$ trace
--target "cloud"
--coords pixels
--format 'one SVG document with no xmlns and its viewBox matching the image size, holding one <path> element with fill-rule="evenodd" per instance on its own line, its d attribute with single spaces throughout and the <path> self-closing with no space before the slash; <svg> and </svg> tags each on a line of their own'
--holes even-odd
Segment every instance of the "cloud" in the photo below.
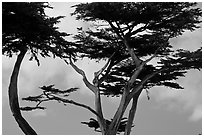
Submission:
<svg viewBox="0 0 204 137">
<path fill-rule="evenodd" d="M 182 35 L 178 37 L 171 39 L 170 40 L 171 43 L 175 49 L 181 49 L 179 48 L 186 49 L 192 51 L 193 51 L 199 48 L 200 47 L 202 47 L 202 29 L 198 29 L 193 32 L 187 31 Z"/>
<path fill-rule="evenodd" d="M 68 87 L 66 78 L 69 72 L 69 69 L 67 69 L 66 65 L 62 60 L 50 58 L 46 58 L 46 59 L 39 57 L 39 58 L 41 65 L 39 66 L 38 67 L 35 61 L 29 61 L 29 55 L 27 55 L 24 59 L 22 64 L 21 67 L 18 79 L 18 86 L 19 98 L 24 97 L 30 95 L 35 95 L 43 92 L 38 88 L 44 85 L 56 84 L 56 86 L 63 89 Z M 7 101 L 8 96 L 7 94 L 10 78 L 13 68 L 15 60 L 15 57 L 11 58 L 11 59 L 4 57 L 2 57 L 3 64 L 2 67 L 2 88 L 3 102 Z"/>
<path fill-rule="evenodd" d="M 192 114 L 189 118 L 190 121 L 197 121 L 202 119 L 202 106 L 201 105 L 197 105 L 194 109 Z"/>
<path fill-rule="evenodd" d="M 31 114 L 32 116 L 37 117 L 42 117 L 47 116 L 47 114 L 46 110 L 34 110 Z"/>
<path fill-rule="evenodd" d="M 163 87 L 154 88 L 151 90 L 151 94 L 158 104 L 156 107 L 161 107 L 165 109 L 167 109 L 171 111 L 175 111 L 181 113 L 185 113 L 189 115 L 189 120 L 192 121 L 197 121 L 201 119 L 202 117 L 202 107 L 201 109 L 202 101 L 202 94 L 201 81 L 202 75 L 201 77 L 201 72 L 195 71 L 189 71 L 185 78 L 180 79 L 179 82 L 184 88 L 184 90 L 176 90 Z M 190 112 L 190 116 L 189 114 Z"/>
</svg>

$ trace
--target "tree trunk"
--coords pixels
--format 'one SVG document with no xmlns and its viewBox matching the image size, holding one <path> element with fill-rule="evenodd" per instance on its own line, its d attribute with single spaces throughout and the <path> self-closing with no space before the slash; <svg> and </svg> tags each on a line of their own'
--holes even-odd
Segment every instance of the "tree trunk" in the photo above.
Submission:
<svg viewBox="0 0 204 137">
<path fill-rule="evenodd" d="M 95 106 L 96 112 L 99 113 L 97 114 L 101 116 L 99 118 L 97 115 L 97 119 L 102 133 L 102 135 L 104 135 L 106 130 L 106 125 L 103 115 L 101 104 L 100 91 L 98 91 L 100 90 L 96 91 L 95 96 Z"/>
<path fill-rule="evenodd" d="M 118 128 L 121 120 L 126 109 L 129 103 L 129 98 L 128 100 L 127 95 L 129 91 L 129 86 L 126 86 L 121 99 L 119 106 L 116 112 L 110 125 L 107 132 L 106 131 L 106 135 L 116 135 L 117 133 Z"/>
<path fill-rule="evenodd" d="M 135 115 L 136 112 L 138 99 L 142 91 L 142 89 L 140 89 L 140 91 L 136 94 L 134 95 L 133 99 L 132 106 L 129 112 L 128 121 L 126 126 L 124 135 L 130 135 L 131 130 L 133 122 Z"/>
<path fill-rule="evenodd" d="M 10 108 L 15 119 L 22 131 L 27 135 L 37 135 L 37 134 L 27 122 L 22 116 L 21 113 L 19 105 L 18 96 L 18 91 L 17 86 L 19 70 L 20 70 L 20 66 L 24 57 L 26 53 L 26 50 L 22 50 L 18 56 L 17 55 L 17 60 L 16 60 L 14 68 L 11 76 L 9 88 L 8 92 L 9 96 L 9 100 Z"/>
</svg>

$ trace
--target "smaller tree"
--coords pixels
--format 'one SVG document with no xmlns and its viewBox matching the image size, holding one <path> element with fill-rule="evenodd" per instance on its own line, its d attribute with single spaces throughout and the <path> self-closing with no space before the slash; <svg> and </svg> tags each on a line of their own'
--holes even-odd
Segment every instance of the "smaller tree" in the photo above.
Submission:
<svg viewBox="0 0 204 137">
<path fill-rule="evenodd" d="M 13 54 L 17 54 L 17 58 L 11 77 L 8 91 L 9 95 L 9 102 L 12 113 L 22 131 L 26 134 L 37 134 L 34 130 L 27 122 L 23 117 L 20 110 L 18 99 L 18 89 L 17 91 L 18 75 L 20 70 L 21 62 L 28 51 L 31 56 L 30 60 L 35 59 L 38 65 L 41 65 L 37 56 L 39 53 L 43 57 L 50 57 L 50 52 L 55 56 L 63 57 L 63 55 L 58 53 L 62 51 L 66 51 L 66 53 L 71 54 L 71 51 L 68 46 L 70 44 L 63 38 L 69 34 L 63 32 L 59 32 L 57 27 L 55 25 L 64 16 L 53 17 L 49 17 L 45 14 L 44 9 L 47 8 L 51 8 L 48 3 L 43 3 L 35 2 L 37 3 L 27 2 L 3 2 L 2 5 L 2 53 L 7 56 L 12 57 Z"/>
</svg>

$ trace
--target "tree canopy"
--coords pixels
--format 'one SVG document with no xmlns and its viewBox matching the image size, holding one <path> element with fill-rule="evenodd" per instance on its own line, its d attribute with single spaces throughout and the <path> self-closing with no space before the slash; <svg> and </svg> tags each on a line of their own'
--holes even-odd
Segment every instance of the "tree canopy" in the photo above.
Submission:
<svg viewBox="0 0 204 137">
<path fill-rule="evenodd" d="M 4 2 L 2 5 L 2 53 L 10 57 L 14 54 L 19 52 L 21 50 L 25 49 L 26 51 L 29 50 L 31 54 L 30 60 L 34 59 L 39 63 L 37 56 L 39 53 L 42 57 L 51 56 L 48 54 L 52 53 L 53 55 L 62 56 L 58 52 L 62 50 L 66 51 L 67 53 L 71 53 L 71 50 L 67 50 L 69 45 L 69 43 L 64 38 L 70 34 L 63 32 L 59 32 L 56 24 L 59 23 L 63 16 L 52 17 L 46 16 L 44 9 L 47 8 L 51 8 L 48 3 L 38 2 Z"/>
<path fill-rule="evenodd" d="M 191 52 L 183 49 L 175 50 L 169 42 L 170 39 L 183 34 L 186 30 L 193 31 L 200 27 L 202 10 L 196 7 L 197 3 L 181 2 L 118 2 L 114 3 L 108 2 L 97 2 L 95 3 L 84 3 L 73 6 L 77 9 L 71 15 L 75 15 L 77 19 L 92 22 L 96 24 L 94 28 L 87 31 L 79 28 L 79 34 L 75 36 L 77 47 L 80 57 L 86 57 L 99 60 L 104 59 L 108 59 L 107 63 L 99 72 L 95 73 L 94 83 L 96 82 L 101 94 L 109 96 L 118 96 L 122 95 L 120 104 L 105 134 L 116 134 L 125 111 L 131 99 L 133 100 L 131 110 L 130 108 L 127 124 L 124 130 L 125 134 L 130 134 L 132 123 L 135 115 L 138 98 L 143 89 L 149 89 L 155 86 L 163 86 L 178 89 L 184 89 L 175 80 L 180 77 L 184 77 L 187 70 L 194 69 L 200 70 L 202 67 L 202 53 L 201 48 Z"/>
<path fill-rule="evenodd" d="M 66 54 L 69 55 L 73 52 L 69 48 L 69 42 L 65 41 L 65 36 L 68 36 L 68 34 L 64 32 L 59 32 L 57 27 L 55 26 L 63 16 L 54 17 L 50 17 L 45 14 L 45 8 L 51 8 L 48 3 L 42 2 L 35 2 L 37 3 L 29 2 L 4 2 L 2 5 L 2 53 L 7 56 L 12 57 L 13 54 L 17 54 L 17 59 L 14 66 L 13 71 L 10 78 L 10 83 L 8 88 L 9 102 L 10 107 L 12 114 L 22 131 L 26 134 L 33 135 L 37 134 L 35 131 L 23 117 L 21 113 L 19 104 L 18 99 L 18 76 L 20 69 L 21 64 L 28 50 L 31 54 L 30 60 L 35 59 L 38 65 L 40 65 L 37 55 L 39 54 L 43 57 L 48 57 L 51 52 L 54 56 L 63 57 L 62 51 L 66 51 Z"/>
<path fill-rule="evenodd" d="M 115 3 L 103 2 L 101 3 L 86 3 L 75 5 L 76 9 L 72 15 L 76 15 L 76 18 L 81 20 L 94 22 L 101 21 L 96 28 L 87 31 L 79 30 L 79 34 L 75 36 L 78 44 L 79 53 L 81 53 L 81 57 L 87 57 L 93 59 L 105 59 L 110 57 L 114 52 L 109 67 L 106 72 L 102 75 L 101 80 L 105 80 L 101 85 L 101 89 L 105 95 L 115 95 L 122 94 L 124 85 L 135 71 L 135 65 L 129 55 L 128 49 L 124 42 L 124 38 L 128 43 L 130 48 L 134 50 L 134 52 L 140 61 L 144 60 L 151 56 L 157 57 L 157 63 L 152 63 L 146 64 L 144 68 L 135 81 L 135 85 L 144 79 L 148 75 L 163 69 L 164 70 L 153 77 L 144 85 L 148 89 L 154 86 L 165 86 L 177 89 L 184 88 L 174 81 L 179 77 L 184 76 L 187 70 L 192 69 L 200 69 L 202 64 L 201 57 L 201 48 L 193 52 L 180 49 L 175 51 L 169 42 L 169 38 L 173 38 L 183 34 L 187 30 L 192 31 L 200 27 L 201 10 L 196 7 L 196 3 L 180 2 L 137 2 Z"/>
</svg>

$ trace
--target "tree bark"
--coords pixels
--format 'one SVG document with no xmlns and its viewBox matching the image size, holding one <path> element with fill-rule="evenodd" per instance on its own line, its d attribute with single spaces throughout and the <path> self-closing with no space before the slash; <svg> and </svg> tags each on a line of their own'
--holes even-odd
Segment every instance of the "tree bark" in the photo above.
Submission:
<svg viewBox="0 0 204 137">
<path fill-rule="evenodd" d="M 101 103 L 100 91 L 98 90 L 95 95 L 95 108 L 96 112 L 101 116 L 99 118 L 97 115 L 97 119 L 102 133 L 104 136 L 106 129 L 106 124 L 104 119 L 102 110 Z"/>
<path fill-rule="evenodd" d="M 125 129 L 125 133 L 123 134 L 128 135 L 130 135 L 131 130 L 133 121 L 134 119 L 137 107 L 137 105 L 138 99 L 142 91 L 142 90 L 141 88 L 139 92 L 136 92 L 138 93 L 134 95 L 133 99 L 132 106 L 129 112 L 128 121 Z"/>
<path fill-rule="evenodd" d="M 37 134 L 28 123 L 23 117 L 21 114 L 20 107 L 19 108 L 18 93 L 17 85 L 18 81 L 18 76 L 20 68 L 20 66 L 24 57 L 26 53 L 26 50 L 22 50 L 18 56 L 17 55 L 17 60 L 16 60 L 12 74 L 10 79 L 10 83 L 8 92 L 9 96 L 9 102 L 10 108 L 15 119 L 22 131 L 27 135 L 37 135 Z"/>
<path fill-rule="evenodd" d="M 116 112 L 110 125 L 106 134 L 109 135 L 116 135 L 117 133 L 118 128 L 121 120 L 126 109 L 129 103 L 129 101 L 127 97 L 128 94 L 130 89 L 129 85 L 127 84 L 123 92 L 122 98 L 121 99 L 120 104 Z"/>
</svg>

